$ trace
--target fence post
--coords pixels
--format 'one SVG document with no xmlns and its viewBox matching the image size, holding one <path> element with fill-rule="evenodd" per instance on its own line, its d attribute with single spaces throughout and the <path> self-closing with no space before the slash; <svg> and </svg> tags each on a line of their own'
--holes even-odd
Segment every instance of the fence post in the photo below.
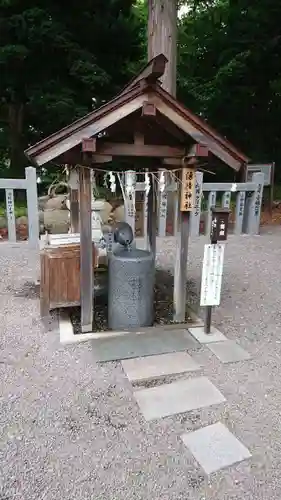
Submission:
<svg viewBox="0 0 281 500">
<path fill-rule="evenodd" d="M 222 208 L 229 209 L 230 209 L 231 199 L 231 192 L 229 191 L 225 191 L 222 198 Z"/>
<path fill-rule="evenodd" d="M 205 235 L 209 236 L 210 235 L 211 227 L 212 215 L 211 208 L 216 205 L 216 191 L 210 191 L 208 197 L 207 218 L 207 220 L 205 226 Z"/>
<path fill-rule="evenodd" d="M 16 223 L 15 219 L 14 202 L 14 190 L 12 189 L 5 189 L 6 199 L 6 214 L 8 229 L 8 237 L 9 241 L 15 242 L 16 240 Z"/>
<path fill-rule="evenodd" d="M 243 228 L 243 223 L 245 207 L 245 203 L 246 195 L 245 191 L 240 191 L 242 192 L 238 192 L 236 200 L 235 219 L 234 234 L 238 235 L 242 234 Z"/>
<path fill-rule="evenodd" d="M 190 223 L 190 235 L 191 237 L 195 237 L 200 235 L 200 229 L 201 207 L 202 194 L 203 178 L 203 173 L 198 171 L 196 172 L 195 195 L 195 199 L 194 208 L 191 214 Z"/>
<path fill-rule="evenodd" d="M 135 238 L 135 213 L 136 179 L 136 175 L 135 171 L 125 171 L 125 193 L 126 197 L 124 201 L 125 203 L 125 220 L 131 227 Z"/>
<path fill-rule="evenodd" d="M 159 180 L 162 173 L 163 171 L 165 180 L 166 182 L 166 177 L 165 170 L 159 170 L 158 183 L 158 197 L 159 201 L 158 212 L 158 236 L 161 237 L 165 237 L 166 235 L 167 213 L 167 189 L 165 184 L 165 188 L 163 192 L 161 192 L 160 188 L 160 184 Z"/>
<path fill-rule="evenodd" d="M 39 218 L 38 207 L 37 184 L 36 169 L 33 167 L 28 167 L 25 169 L 26 181 L 26 191 L 27 201 L 28 221 L 29 245 L 33 248 L 39 248 Z"/>
<path fill-rule="evenodd" d="M 264 178 L 264 174 L 259 172 L 260 173 L 254 173 L 252 178 L 252 182 L 256 183 L 256 190 L 252 194 L 248 201 L 248 204 L 246 212 L 245 229 L 246 234 L 259 234 L 261 209 L 263 193 Z"/>
</svg>

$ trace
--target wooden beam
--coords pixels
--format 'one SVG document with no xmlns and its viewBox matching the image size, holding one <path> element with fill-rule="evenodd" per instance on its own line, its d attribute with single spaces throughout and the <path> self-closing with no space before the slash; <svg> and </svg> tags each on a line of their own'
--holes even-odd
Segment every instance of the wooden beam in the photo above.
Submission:
<svg viewBox="0 0 281 500">
<path fill-rule="evenodd" d="M 145 101 L 142 107 L 142 115 L 143 117 L 147 116 L 151 117 L 155 117 L 157 112 L 156 108 L 153 102 Z"/>
<path fill-rule="evenodd" d="M 82 141 L 82 152 L 85 153 L 94 153 L 96 150 L 96 138 L 84 138 Z"/>
<path fill-rule="evenodd" d="M 98 143 L 96 155 L 102 155 L 121 156 L 144 157 L 156 157 L 163 158 L 161 157 L 181 158 L 185 156 L 185 148 L 180 148 L 168 146 L 156 145 L 127 144 L 123 143 L 100 142 Z"/>
<path fill-rule="evenodd" d="M 92 253 L 91 202 L 91 178 L 89 168 L 85 167 L 79 167 L 80 209 L 80 230 L 81 234 L 80 241 L 80 283 L 81 305 L 81 328 L 83 333 L 92 331 L 93 313 L 93 272 Z"/>
<path fill-rule="evenodd" d="M 149 83 L 156 83 L 158 79 L 162 77 L 165 71 L 166 64 L 168 61 L 166 57 L 162 54 L 159 54 L 148 62 L 148 64 L 141 70 L 139 74 L 130 81 L 123 89 L 120 94 L 120 95 L 127 92 L 137 85 L 140 81 L 145 80 Z"/>
<path fill-rule="evenodd" d="M 69 186 L 69 191 L 70 211 L 70 215 L 71 233 L 79 233 L 79 177 L 78 173 L 76 169 L 72 169 L 70 172 L 68 184 Z"/>
<path fill-rule="evenodd" d="M 190 212 L 180 212 L 180 202 L 179 189 L 178 192 L 178 209 L 177 211 L 178 217 L 176 221 L 176 229 L 175 233 L 176 237 L 176 253 L 175 260 L 174 283 L 174 322 L 185 322 L 186 310 L 186 292 L 187 270 L 188 244 L 190 216 Z"/>
<path fill-rule="evenodd" d="M 195 143 L 190 149 L 187 154 L 187 157 L 208 157 L 209 152 L 207 146 L 203 144 Z"/>
</svg>

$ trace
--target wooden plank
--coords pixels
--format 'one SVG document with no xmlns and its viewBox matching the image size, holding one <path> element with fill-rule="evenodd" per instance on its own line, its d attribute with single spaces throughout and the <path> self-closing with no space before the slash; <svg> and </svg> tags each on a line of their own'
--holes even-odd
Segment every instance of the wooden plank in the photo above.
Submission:
<svg viewBox="0 0 281 500">
<path fill-rule="evenodd" d="M 159 54 L 148 62 L 144 68 L 140 71 L 138 75 L 131 80 L 123 89 L 120 94 L 127 92 L 138 84 L 140 81 L 145 79 L 151 83 L 156 83 L 157 80 L 164 74 L 167 61 L 167 58 L 163 54 Z"/>
<path fill-rule="evenodd" d="M 156 238 L 157 216 L 157 205 L 156 186 L 154 180 L 152 176 L 151 184 L 151 188 L 148 195 L 147 206 L 147 244 L 146 246 L 150 252 L 151 251 L 155 259 L 156 255 Z"/>
<path fill-rule="evenodd" d="M 238 192 L 236 200 L 235 221 L 234 233 L 238 235 L 242 234 L 243 228 L 243 223 L 245 207 L 245 201 L 246 193 L 242 191 L 243 192 Z"/>
<path fill-rule="evenodd" d="M 175 262 L 174 285 L 174 322 L 184 322 L 186 314 L 186 292 L 187 270 L 188 243 L 189 231 L 190 212 L 178 212 L 179 214 L 176 237 L 176 251 Z"/>
<path fill-rule="evenodd" d="M 70 172 L 68 184 L 69 184 L 69 190 L 70 212 L 70 224 L 72 233 L 79 233 L 79 177 L 78 173 L 76 169 L 72 169 Z"/>
<path fill-rule="evenodd" d="M 26 179 L 9 179 L 5 178 L 7 179 L 0 179 L 0 189 L 26 189 L 27 187 Z"/>
<path fill-rule="evenodd" d="M 167 216 L 168 196 L 167 190 L 165 185 L 165 189 L 162 193 L 159 188 L 160 187 L 158 184 L 158 198 L 159 202 L 158 213 L 158 236 L 161 237 L 165 237 L 166 235 Z M 163 170 L 159 170 L 159 177 L 160 179 L 161 171 Z"/>
<path fill-rule="evenodd" d="M 204 173 L 196 171 L 195 192 L 195 199 L 194 208 L 191 214 L 190 227 L 190 235 L 191 237 L 195 237 L 199 236 L 200 232 L 201 207 L 202 192 L 203 178 L 203 174 Z"/>
<path fill-rule="evenodd" d="M 26 179 L 26 191 L 27 201 L 28 221 L 29 245 L 33 248 L 39 248 L 39 218 L 38 205 L 37 184 L 36 169 L 32 167 L 28 167 L 25 169 Z"/>
<path fill-rule="evenodd" d="M 191 136 L 196 142 L 205 144 L 212 153 L 219 158 L 225 163 L 231 167 L 235 170 L 239 170 L 241 166 L 241 162 L 237 160 L 222 146 L 212 137 L 206 133 L 202 132 L 199 128 L 180 113 L 175 109 L 168 105 L 159 97 L 154 97 L 153 101 L 156 106 L 158 111 L 164 115 L 169 119 L 182 130 L 187 134 Z"/>
<path fill-rule="evenodd" d="M 246 234 L 259 234 L 260 226 L 260 220 L 262 201 L 263 191 L 264 173 L 253 173 L 253 181 L 256 185 L 256 189 L 249 199 L 248 203 L 247 212 L 246 214 L 247 218 L 245 222 L 246 230 Z"/>
<path fill-rule="evenodd" d="M 231 199 L 231 192 L 229 191 L 225 191 L 222 198 L 222 208 L 230 209 Z"/>
<path fill-rule="evenodd" d="M 205 234 L 206 236 L 210 236 L 211 229 L 212 213 L 211 208 L 215 206 L 216 204 L 216 193 L 215 191 L 211 191 L 208 195 L 208 199 L 207 216 L 207 220 L 205 226 Z M 203 188 L 204 190 L 204 186 L 203 184 Z"/>
<path fill-rule="evenodd" d="M 125 201 L 124 199 L 125 205 L 125 218 L 126 222 L 130 225 L 134 235 L 135 233 L 135 195 L 136 179 L 136 175 L 135 171 L 126 171 L 125 176 Z"/>
<path fill-rule="evenodd" d="M 40 166 L 63 154 L 67 151 L 81 143 L 83 138 L 86 136 L 95 136 L 115 123 L 121 120 L 135 111 L 141 108 L 144 101 L 148 100 L 148 94 L 144 94 L 135 98 L 131 102 L 126 102 L 111 111 L 107 114 L 105 114 L 97 118 L 94 122 L 86 124 L 78 130 L 73 132 L 70 136 L 64 137 L 58 142 L 49 146 L 46 150 L 32 153 L 32 149 L 30 153 L 35 162 Z"/>
<path fill-rule="evenodd" d="M 236 184 L 236 191 L 244 191 L 246 192 L 251 191 L 255 191 L 256 187 L 256 186 L 254 182 L 246 182 L 244 183 L 237 183 L 239 184 L 233 183 L 204 183 L 203 186 L 203 191 L 217 191 L 215 192 L 221 191 L 219 192 L 232 191 L 233 189 L 233 185 Z"/>
<path fill-rule="evenodd" d="M 91 204 L 91 182 L 90 169 L 86 167 L 79 167 L 79 182 L 80 194 L 79 198 L 80 204 L 80 230 L 81 234 L 80 249 L 80 273 L 81 317 L 81 328 L 83 333 L 92 331 L 93 313 L 93 276 L 92 253 L 92 235 Z"/>
<path fill-rule="evenodd" d="M 164 158 L 169 157 L 182 158 L 185 154 L 185 148 L 181 148 L 169 146 L 158 145 L 132 144 L 104 142 L 100 140 L 98 143 L 96 155 L 100 154 L 105 155 L 117 156 L 148 157 L 155 157 Z"/>
<path fill-rule="evenodd" d="M 8 235 L 9 241 L 15 242 L 16 240 L 16 223 L 15 219 L 14 202 L 14 194 L 13 189 L 7 189 L 5 190 L 6 198 L 6 213 L 8 229 Z"/>
</svg>

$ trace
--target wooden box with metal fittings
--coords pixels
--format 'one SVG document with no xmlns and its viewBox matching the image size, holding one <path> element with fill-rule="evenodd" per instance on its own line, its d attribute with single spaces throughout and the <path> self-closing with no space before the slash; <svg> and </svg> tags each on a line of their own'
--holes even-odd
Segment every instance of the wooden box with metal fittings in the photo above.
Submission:
<svg viewBox="0 0 281 500">
<path fill-rule="evenodd" d="M 40 255 L 41 276 L 40 285 L 40 304 L 41 316 L 47 316 L 50 310 L 63 307 L 71 307 L 80 305 L 80 243 L 62 246 L 45 248 L 41 250 Z M 93 273 L 98 264 L 98 249 L 92 243 L 92 253 Z"/>
</svg>

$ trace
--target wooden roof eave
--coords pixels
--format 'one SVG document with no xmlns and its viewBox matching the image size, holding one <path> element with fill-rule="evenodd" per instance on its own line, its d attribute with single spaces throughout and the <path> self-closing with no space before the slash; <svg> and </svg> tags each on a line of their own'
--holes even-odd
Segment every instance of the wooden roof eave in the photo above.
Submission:
<svg viewBox="0 0 281 500">
<path fill-rule="evenodd" d="M 170 116 L 165 115 L 182 130 L 193 137 L 196 142 L 206 143 L 212 153 L 237 171 L 240 167 L 248 163 L 250 159 L 236 148 L 226 139 L 221 136 L 211 127 L 204 121 L 195 115 L 175 99 L 159 85 L 155 85 L 155 96 L 154 101 L 159 112 L 163 112 L 163 108 L 161 106 L 161 101 L 172 109 L 173 109 L 176 114 L 183 118 L 186 124 L 190 124 L 193 128 L 198 131 L 199 136 L 196 137 L 186 129 L 189 127 L 182 127 L 183 120 L 172 120 Z M 225 156 L 221 151 L 225 151 L 227 156 L 230 161 L 226 161 Z"/>
<path fill-rule="evenodd" d="M 116 122 L 124 117 L 121 112 L 122 107 L 130 103 L 135 103 L 132 109 L 128 109 L 128 113 L 133 112 L 141 107 L 143 102 L 147 97 L 145 93 L 145 89 L 141 89 L 140 87 L 136 87 L 120 95 L 101 107 L 51 135 L 25 150 L 25 154 L 31 161 L 35 162 L 40 166 L 54 158 L 47 159 L 47 151 L 52 149 L 56 146 L 69 139 L 69 143 L 67 144 L 67 148 L 63 148 L 59 151 L 58 156 L 80 143 L 83 138 L 100 133 L 114 123 L 107 120 L 105 126 L 100 125 L 94 128 L 94 124 L 113 113 L 119 110 L 121 115 L 117 117 Z"/>
</svg>

